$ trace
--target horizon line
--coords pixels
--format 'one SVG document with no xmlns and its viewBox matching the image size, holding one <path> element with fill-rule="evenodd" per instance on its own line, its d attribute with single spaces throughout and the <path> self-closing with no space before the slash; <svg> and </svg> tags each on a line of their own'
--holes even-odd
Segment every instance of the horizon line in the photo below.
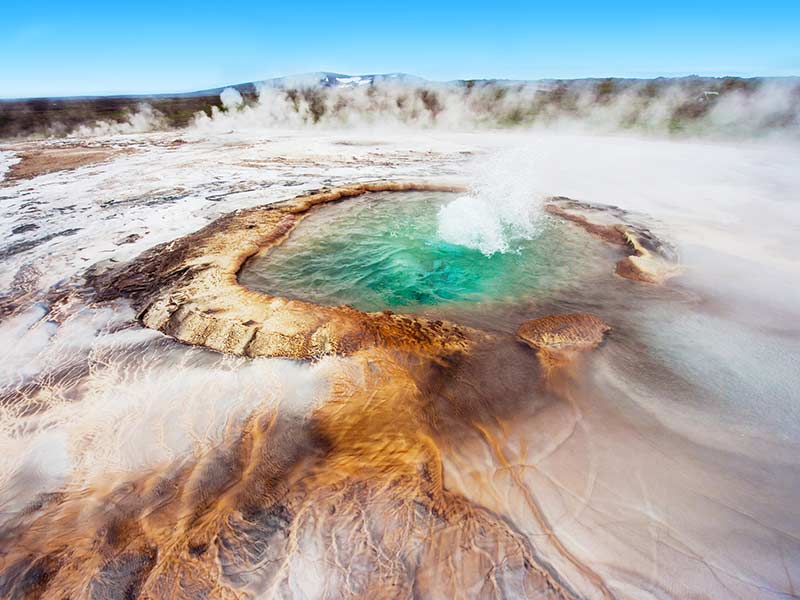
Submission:
<svg viewBox="0 0 800 600">
<path fill-rule="evenodd" d="M 353 74 L 320 70 L 282 75 L 197 89 L 178 91 L 154 92 L 103 92 L 79 94 L 49 95 L 15 96 L 0 95 L 0 101 L 93 99 L 102 98 L 139 98 L 174 97 L 220 91 L 225 89 L 285 79 L 300 78 L 317 75 L 329 75 L 345 77 L 375 77 L 399 75 L 417 78 L 428 83 L 447 84 L 472 81 L 479 82 L 507 82 L 530 83 L 560 81 L 615 80 L 648 81 L 663 79 L 728 79 L 800 79 L 800 74 L 788 75 L 740 75 L 726 74 L 702 75 L 695 73 L 677 75 L 634 76 L 617 76 L 613 75 L 573 77 L 542 77 L 529 79 L 505 77 L 476 77 L 445 79 L 430 79 L 407 72 L 400 71 Z"/>
</svg>

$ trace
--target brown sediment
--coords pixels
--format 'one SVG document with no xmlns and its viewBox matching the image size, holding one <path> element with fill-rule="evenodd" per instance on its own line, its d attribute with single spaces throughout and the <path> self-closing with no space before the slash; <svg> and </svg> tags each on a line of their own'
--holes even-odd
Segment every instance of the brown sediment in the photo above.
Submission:
<svg viewBox="0 0 800 600">
<path fill-rule="evenodd" d="M 680 272 L 674 252 L 645 227 L 632 222 L 627 212 L 616 207 L 589 204 L 562 197 L 553 197 L 545 206 L 545 210 L 551 214 L 576 224 L 592 235 L 606 242 L 622 248 L 629 254 L 615 264 L 615 273 L 624 278 L 645 283 L 662 284 Z M 592 216 L 599 216 L 603 219 L 592 220 Z"/>
<path fill-rule="evenodd" d="M 225 446 L 191 462 L 164 468 L 132 481 L 101 484 L 92 489 L 47 496 L 0 532 L 0 594 L 4 597 L 191 597 L 292 596 L 305 579 L 319 577 L 329 598 L 453 597 L 464 595 L 492 598 L 529 596 L 563 600 L 577 597 L 542 561 L 528 539 L 498 515 L 446 489 L 441 456 L 421 380 L 437 376 L 441 369 L 431 360 L 418 365 L 416 357 L 390 350 L 373 348 L 350 357 L 338 370 L 329 395 L 306 419 L 273 410 L 254 414 L 241 432 L 230 432 Z M 316 574 L 302 572 L 303 556 L 314 559 Z"/>
<path fill-rule="evenodd" d="M 24 179 L 30 179 L 45 174 L 66 170 L 70 170 L 89 165 L 103 162 L 120 154 L 129 153 L 131 149 L 90 146 L 86 146 L 78 144 L 72 144 L 41 148 L 23 149 L 16 154 L 21 160 L 12 165 L 6 175 L 6 181 L 11 182 Z"/>
<path fill-rule="evenodd" d="M 15 313 L 22 306 L 26 306 L 35 299 L 40 274 L 38 269 L 34 266 L 30 264 L 26 264 L 19 269 L 12 280 L 11 284 L 8 289 L 0 294 L 0 320 Z"/>
</svg>

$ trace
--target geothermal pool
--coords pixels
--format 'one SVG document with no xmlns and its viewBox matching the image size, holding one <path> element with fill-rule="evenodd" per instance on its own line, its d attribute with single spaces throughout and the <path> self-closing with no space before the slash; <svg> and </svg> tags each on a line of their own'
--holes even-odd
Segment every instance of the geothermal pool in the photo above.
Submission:
<svg viewBox="0 0 800 600">
<path fill-rule="evenodd" d="M 592 275 L 608 268 L 613 251 L 581 230 L 541 212 L 535 214 L 535 203 L 531 201 L 531 220 L 537 220 L 530 234 L 519 237 L 508 231 L 509 247 L 504 251 L 486 252 L 474 247 L 448 241 L 441 233 L 442 209 L 459 197 L 455 192 L 377 192 L 323 206 L 301 222 L 286 241 L 250 259 L 239 274 L 239 281 L 244 286 L 273 295 L 305 300 L 332 306 L 347 304 L 366 312 L 384 310 L 446 315 L 455 310 L 489 312 L 531 301 L 546 301 L 558 291 L 575 288 Z"/>
</svg>

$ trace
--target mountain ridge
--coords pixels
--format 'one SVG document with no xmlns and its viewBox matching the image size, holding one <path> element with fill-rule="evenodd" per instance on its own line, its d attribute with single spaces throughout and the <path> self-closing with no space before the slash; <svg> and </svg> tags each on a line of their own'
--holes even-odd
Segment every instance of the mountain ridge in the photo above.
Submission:
<svg viewBox="0 0 800 600">
<path fill-rule="evenodd" d="M 351 88 L 379 83 L 396 83 L 414 85 L 444 86 L 472 84 L 518 85 L 550 85 L 558 83 L 594 83 L 602 81 L 629 82 L 663 82 L 700 81 L 717 82 L 723 80 L 760 81 L 800 81 L 800 76 L 757 76 L 751 77 L 729 76 L 710 76 L 690 75 L 670 77 L 598 77 L 519 79 L 499 78 L 474 78 L 443 80 L 434 80 L 403 72 L 365 74 L 355 75 L 324 71 L 318 71 L 250 81 L 197 90 L 176 92 L 115 94 L 101 94 L 0 98 L 0 103 L 35 100 L 94 100 L 104 98 L 135 99 L 195 97 L 218 94 L 229 87 L 244 93 L 256 93 L 259 87 L 271 87 L 275 88 L 300 87 Z"/>
</svg>

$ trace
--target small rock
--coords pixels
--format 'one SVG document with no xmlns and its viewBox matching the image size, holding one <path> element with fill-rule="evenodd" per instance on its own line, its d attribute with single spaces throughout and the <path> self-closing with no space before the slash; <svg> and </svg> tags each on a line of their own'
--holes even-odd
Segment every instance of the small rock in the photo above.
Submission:
<svg viewBox="0 0 800 600">
<path fill-rule="evenodd" d="M 572 313 L 574 314 L 552 315 L 527 321 L 522 324 L 517 331 L 517 335 L 520 340 L 536 350 L 559 351 L 581 351 L 590 350 L 596 347 L 603 341 L 605 333 L 611 329 L 604 321 L 588 313 Z"/>
<path fill-rule="evenodd" d="M 141 238 L 141 235 L 133 233 L 120 240 L 115 243 L 119 245 L 134 243 Z"/>
<path fill-rule="evenodd" d="M 26 224 L 22 224 L 17 226 L 12 229 L 12 234 L 20 234 L 29 231 L 33 230 L 38 229 L 38 225 L 31 223 Z"/>
</svg>

